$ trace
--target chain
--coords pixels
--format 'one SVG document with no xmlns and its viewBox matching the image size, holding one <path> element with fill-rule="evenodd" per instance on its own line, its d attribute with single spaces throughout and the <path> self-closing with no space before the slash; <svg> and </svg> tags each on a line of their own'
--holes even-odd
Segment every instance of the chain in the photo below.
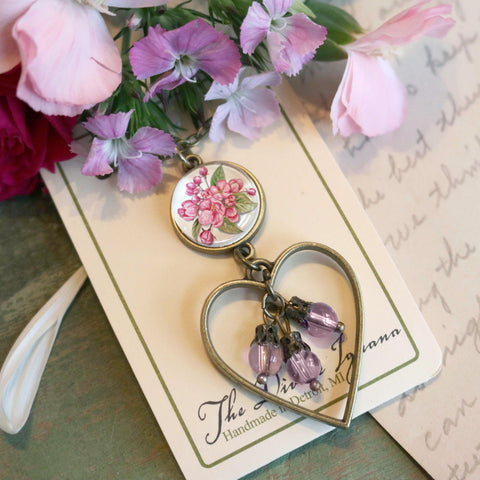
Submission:
<svg viewBox="0 0 480 480">
<path fill-rule="evenodd" d="M 288 303 L 282 295 L 273 288 L 272 281 L 272 276 L 273 262 L 267 260 L 262 258 L 255 258 L 255 248 L 247 242 L 234 249 L 234 258 L 245 266 L 245 279 L 259 281 L 257 276 L 261 275 L 261 282 L 265 287 L 265 293 L 262 303 L 262 307 L 265 325 L 277 324 L 284 334 L 290 334 L 290 326 L 289 322 L 285 317 L 285 310 Z"/>
<path fill-rule="evenodd" d="M 184 170 L 188 171 L 202 164 L 203 162 L 200 156 L 192 153 L 192 149 L 208 134 L 210 127 L 211 119 L 210 119 L 202 125 L 198 130 L 184 139 L 176 139 L 177 158 L 182 162 Z"/>
</svg>

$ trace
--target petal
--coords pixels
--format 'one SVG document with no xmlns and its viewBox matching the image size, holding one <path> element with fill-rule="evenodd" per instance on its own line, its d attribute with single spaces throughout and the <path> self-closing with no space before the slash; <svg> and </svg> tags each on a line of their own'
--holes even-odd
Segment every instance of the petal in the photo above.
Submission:
<svg viewBox="0 0 480 480">
<path fill-rule="evenodd" d="M 158 129 L 150 127 L 143 127 L 138 129 L 134 136 L 130 140 L 130 145 L 136 150 L 155 154 L 163 156 L 173 156 L 176 151 L 176 147 L 175 142 L 171 135 Z"/>
<path fill-rule="evenodd" d="M 406 89 L 400 81 L 388 61 L 378 57 L 373 57 L 362 53 L 350 52 L 345 73 L 332 105 L 331 114 L 335 134 L 337 130 L 341 135 L 347 136 L 355 132 L 371 137 L 387 133 L 399 127 L 403 121 L 406 113 L 407 97 Z"/>
<path fill-rule="evenodd" d="M 277 18 L 282 17 L 287 13 L 291 6 L 294 0 L 262 0 L 269 13 L 271 17 Z"/>
<path fill-rule="evenodd" d="M 172 52 L 166 34 L 167 32 L 159 26 L 154 27 L 150 27 L 148 35 L 137 41 L 133 44 L 129 55 L 132 69 L 136 77 L 140 79 L 144 79 L 170 70 L 174 67 L 175 61 L 175 57 Z"/>
<path fill-rule="evenodd" d="M 16 0 L 12 1 L 2 2 L 0 21 L 0 73 L 7 72 L 20 62 L 20 54 L 16 42 L 12 36 L 12 29 L 14 24 L 17 20 L 28 8 L 35 0 Z"/>
<path fill-rule="evenodd" d="M 224 138 L 226 129 L 225 125 L 227 117 L 230 111 L 230 106 L 227 102 L 225 104 L 218 106 L 213 116 L 209 132 L 209 136 L 210 140 L 217 143 L 222 141 Z"/>
<path fill-rule="evenodd" d="M 130 193 L 140 193 L 153 187 L 159 183 L 162 179 L 162 161 L 153 155 L 144 153 L 140 158 L 130 158 L 121 160 L 119 164 L 117 183 L 121 191 L 127 191 Z"/>
<path fill-rule="evenodd" d="M 227 85 L 223 85 L 215 81 L 212 84 L 205 96 L 205 100 L 227 99 L 229 97 L 238 89 L 239 83 L 239 79 L 242 73 L 246 67 L 241 67 L 238 74 L 232 82 Z"/>
<path fill-rule="evenodd" d="M 106 5 L 119 8 L 139 8 L 152 7 L 164 4 L 171 0 L 107 0 Z"/>
<path fill-rule="evenodd" d="M 316 24 L 303 13 L 299 13 L 287 18 L 287 25 L 285 35 L 288 39 L 289 43 L 293 46 L 295 50 L 299 55 L 303 56 L 315 51 L 319 46 L 323 44 L 327 36 L 327 30 L 324 26 Z"/>
<path fill-rule="evenodd" d="M 226 35 L 217 31 L 202 20 L 198 20 L 207 26 L 202 30 L 197 33 L 204 36 L 206 27 L 211 31 L 212 41 L 203 47 L 195 53 L 198 68 L 204 71 L 220 84 L 231 84 L 235 79 L 241 66 L 239 50 L 233 41 Z M 213 34 L 216 37 L 213 39 Z"/>
<path fill-rule="evenodd" d="M 423 0 L 411 8 L 405 10 L 383 24 L 376 30 L 364 36 L 348 47 L 356 50 L 367 52 L 373 49 L 389 46 L 395 46 L 406 45 L 416 40 L 425 35 L 431 36 L 439 38 L 444 36 L 455 23 L 454 19 L 441 17 L 451 13 L 452 5 L 442 5 L 422 10 L 423 5 L 429 2 L 429 0 Z"/>
<path fill-rule="evenodd" d="M 120 112 L 115 114 L 105 115 L 98 115 L 94 117 L 90 117 L 83 125 L 85 128 L 96 136 L 105 139 L 121 138 L 125 135 L 130 118 L 134 110 L 133 109 L 128 112 Z"/>
<path fill-rule="evenodd" d="M 94 138 L 86 161 L 81 170 L 82 174 L 91 176 L 104 175 L 114 172 L 109 163 L 111 160 L 109 153 L 109 146 L 107 141 Z"/>
<path fill-rule="evenodd" d="M 261 128 L 271 124 L 279 118 L 281 113 L 277 98 L 273 91 L 265 88 L 260 89 L 251 90 L 242 95 L 241 105 L 242 105 L 244 112 L 243 117 L 247 125 L 250 125 Z"/>
<path fill-rule="evenodd" d="M 76 2 L 60 0 L 37 0 L 30 8 L 16 23 L 13 30 L 13 35 L 19 46 L 23 67 L 17 94 L 35 110 L 39 110 L 49 115 L 57 114 L 72 116 L 102 101 L 110 96 L 121 81 L 121 59 L 118 51 L 100 13 L 94 9 Z"/>
<path fill-rule="evenodd" d="M 258 87 L 277 86 L 281 84 L 282 80 L 281 75 L 275 72 L 267 72 L 256 74 L 254 69 L 250 67 L 244 67 L 241 72 L 240 89 L 243 90 L 251 90 Z"/>
<path fill-rule="evenodd" d="M 271 20 L 270 16 L 260 4 L 254 1 L 249 8 L 240 28 L 240 43 L 244 53 L 248 54 L 252 54 L 255 49 L 258 45 L 266 36 L 270 26 Z"/>
<path fill-rule="evenodd" d="M 181 76 L 177 70 L 173 70 L 171 73 L 161 76 L 159 80 L 152 84 L 149 89 L 146 93 L 144 99 L 145 102 L 149 101 L 156 93 L 162 90 L 171 90 L 182 84 L 187 81 Z"/>
</svg>

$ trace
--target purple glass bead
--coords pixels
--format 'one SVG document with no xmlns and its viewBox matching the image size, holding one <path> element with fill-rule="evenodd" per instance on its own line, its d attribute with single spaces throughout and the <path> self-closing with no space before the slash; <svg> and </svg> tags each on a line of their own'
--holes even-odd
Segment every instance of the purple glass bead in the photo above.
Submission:
<svg viewBox="0 0 480 480">
<path fill-rule="evenodd" d="M 321 303 L 312 303 L 306 318 L 308 325 L 307 331 L 314 337 L 320 337 L 337 330 L 339 323 L 338 317 L 334 309 L 327 304 L 319 302 Z"/>
<path fill-rule="evenodd" d="M 294 382 L 301 384 L 307 384 L 316 379 L 320 374 L 322 367 L 319 358 L 312 352 L 308 350 L 300 350 L 292 355 L 288 360 L 286 366 L 288 373 Z"/>
<path fill-rule="evenodd" d="M 250 348 L 249 353 L 249 363 L 254 372 L 258 374 L 263 374 L 268 376 L 276 374 L 281 368 L 283 361 L 283 350 L 280 344 L 276 345 L 269 343 L 261 344 L 257 343 L 253 343 Z"/>
</svg>

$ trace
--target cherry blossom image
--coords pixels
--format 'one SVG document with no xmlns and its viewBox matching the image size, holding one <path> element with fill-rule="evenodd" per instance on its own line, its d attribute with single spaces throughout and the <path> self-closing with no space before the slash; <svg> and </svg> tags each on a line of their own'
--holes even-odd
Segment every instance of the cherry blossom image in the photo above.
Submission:
<svg viewBox="0 0 480 480">
<path fill-rule="evenodd" d="M 250 233 L 257 223 L 259 215 L 259 193 L 254 181 L 247 176 L 244 171 L 237 169 L 233 165 L 222 163 L 214 163 L 196 168 L 180 181 L 176 188 L 172 202 L 172 215 L 179 228 L 185 236 L 195 243 L 202 246 L 221 247 L 235 243 Z"/>
</svg>

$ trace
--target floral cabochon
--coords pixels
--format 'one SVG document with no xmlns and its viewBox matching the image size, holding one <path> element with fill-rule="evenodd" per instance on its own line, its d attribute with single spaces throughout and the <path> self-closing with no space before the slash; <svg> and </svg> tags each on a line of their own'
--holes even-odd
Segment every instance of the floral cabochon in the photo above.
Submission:
<svg viewBox="0 0 480 480">
<path fill-rule="evenodd" d="M 213 162 L 207 164 L 203 164 L 190 170 L 177 184 L 172 197 L 171 210 L 172 221 L 177 232 L 184 241 L 191 246 L 200 250 L 220 253 L 234 248 L 254 235 L 260 226 L 264 211 L 264 197 L 259 183 L 252 174 L 241 166 L 226 162 Z"/>
</svg>

